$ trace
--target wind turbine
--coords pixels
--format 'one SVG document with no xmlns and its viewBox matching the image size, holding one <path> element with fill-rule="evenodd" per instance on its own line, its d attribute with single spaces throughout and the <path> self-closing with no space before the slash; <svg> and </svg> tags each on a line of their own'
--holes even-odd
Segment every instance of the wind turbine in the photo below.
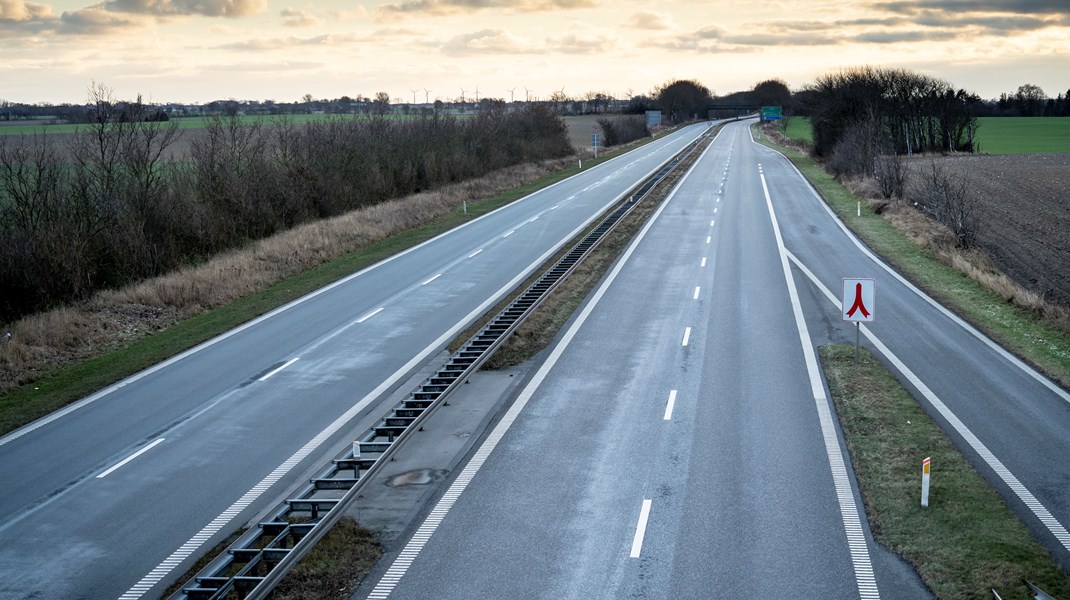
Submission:
<svg viewBox="0 0 1070 600">
<path fill-rule="evenodd" d="M 475 89 L 475 98 L 477 105 L 479 102 L 479 95 L 478 84 Z"/>
<path fill-rule="evenodd" d="M 525 93 L 525 100 L 526 102 L 530 102 L 530 90 L 526 87 L 524 87 Z"/>
<path fill-rule="evenodd" d="M 432 91 L 425 88 L 423 90 L 425 93 L 425 104 L 428 104 L 429 102 L 429 92 Z"/>
<path fill-rule="evenodd" d="M 461 103 L 464 104 L 465 102 L 465 96 L 466 90 L 465 90 L 462 88 L 460 88 L 461 92 Z"/>
<path fill-rule="evenodd" d="M 416 92 L 420 90 L 418 89 L 412 89 L 410 90 L 413 94 L 413 104 L 416 104 Z"/>
<path fill-rule="evenodd" d="M 506 90 L 510 92 L 510 103 L 511 105 L 514 101 L 514 94 L 515 88 Z"/>
</svg>

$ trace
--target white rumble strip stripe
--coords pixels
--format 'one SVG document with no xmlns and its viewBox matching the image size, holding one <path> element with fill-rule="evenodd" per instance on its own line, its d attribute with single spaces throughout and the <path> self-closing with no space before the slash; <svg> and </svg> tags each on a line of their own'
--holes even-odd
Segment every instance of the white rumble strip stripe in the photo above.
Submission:
<svg viewBox="0 0 1070 600">
<path fill-rule="evenodd" d="M 876 600 L 880 598 L 864 533 L 861 523 L 861 516 L 856 502 L 832 416 L 829 401 L 824 391 L 820 370 L 802 310 L 794 280 L 764 174 L 759 173 L 768 210 L 777 244 L 783 272 L 789 294 L 809 377 L 812 393 L 817 410 L 824 443 L 832 473 L 835 489 L 859 592 L 861 600 Z"/>
<path fill-rule="evenodd" d="M 518 397 L 444 494 L 368 596 L 368 600 L 381 600 L 388 597 L 411 566 L 457 500 L 520 414 L 599 302 L 665 208 L 674 197 L 680 185 L 679 183 L 647 222 L 582 311 Z M 681 179 L 680 184 L 688 177 L 712 146 L 712 143 Z"/>
</svg>

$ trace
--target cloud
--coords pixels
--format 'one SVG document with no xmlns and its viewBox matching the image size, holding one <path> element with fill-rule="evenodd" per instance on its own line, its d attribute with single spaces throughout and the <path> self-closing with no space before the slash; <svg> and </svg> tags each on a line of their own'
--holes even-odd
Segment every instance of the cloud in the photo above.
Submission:
<svg viewBox="0 0 1070 600">
<path fill-rule="evenodd" d="M 1070 4 L 1064 0 L 898 0 L 900 1 L 878 2 L 873 5 L 877 9 L 895 13 L 914 14 L 923 10 L 934 10 L 958 14 L 976 12 L 989 12 L 1019 14 L 1043 14 L 1066 15 L 1070 14 Z"/>
<path fill-rule="evenodd" d="M 587 33 L 583 34 L 571 33 L 562 36 L 546 40 L 546 47 L 550 50 L 557 52 L 569 54 L 596 54 L 613 49 L 616 45 L 615 41 L 607 36 Z"/>
<path fill-rule="evenodd" d="M 593 7 L 598 5 L 598 0 L 406 0 L 400 3 L 380 5 L 376 10 L 376 17 L 381 20 L 395 20 L 417 15 L 441 16 L 468 13 L 475 10 L 500 9 L 515 12 L 543 12 Z"/>
<path fill-rule="evenodd" d="M 258 52 L 277 50 L 299 47 L 332 47 L 348 45 L 365 41 L 353 34 L 325 34 L 308 37 L 261 38 L 225 44 L 213 47 L 213 49 Z"/>
<path fill-rule="evenodd" d="M 632 15 L 625 24 L 626 27 L 635 29 L 650 30 L 667 30 L 674 29 L 676 26 L 671 15 L 667 13 L 661 13 L 653 11 L 641 11 Z"/>
<path fill-rule="evenodd" d="M 98 5 L 92 7 L 71 11 L 64 11 L 60 17 L 58 31 L 60 33 L 75 35 L 104 35 L 147 26 L 148 22 L 144 19 L 136 16 L 113 13 Z"/>
<path fill-rule="evenodd" d="M 18 0 L 0 0 L 0 22 L 22 22 L 39 21 L 51 19 L 55 17 L 54 12 L 51 6 Z"/>
<path fill-rule="evenodd" d="M 263 12 L 267 6 L 267 0 L 109 0 L 98 6 L 112 12 L 139 14 L 157 16 L 172 16 L 195 15 L 214 17 L 226 17 L 233 18 L 253 15 Z"/>
<path fill-rule="evenodd" d="M 323 20 L 315 16 L 306 10 L 288 7 L 280 11 L 280 15 L 283 19 L 283 25 L 289 27 L 313 27 L 323 24 Z"/>
<path fill-rule="evenodd" d="M 522 39 L 502 29 L 485 29 L 479 31 L 458 35 L 444 43 L 440 49 L 445 53 L 451 55 L 499 54 L 523 54 L 538 53 L 539 51 Z"/>
</svg>

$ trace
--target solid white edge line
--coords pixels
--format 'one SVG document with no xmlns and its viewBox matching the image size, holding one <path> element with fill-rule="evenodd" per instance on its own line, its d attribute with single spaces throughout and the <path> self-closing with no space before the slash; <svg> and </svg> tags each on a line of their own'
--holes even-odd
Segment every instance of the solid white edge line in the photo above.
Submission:
<svg viewBox="0 0 1070 600">
<path fill-rule="evenodd" d="M 630 553 L 630 558 L 639 558 L 641 554 L 642 545 L 645 537 L 652 501 L 651 499 L 643 499 Z"/>
<path fill-rule="evenodd" d="M 439 273 L 422 282 L 421 285 L 427 285 L 441 277 L 444 273 Z"/>
<path fill-rule="evenodd" d="M 889 360 L 893 365 L 929 402 L 1011 490 L 1063 546 L 1070 552 L 1070 533 L 1050 512 L 1012 473 L 930 388 L 889 348 L 866 325 L 862 324 L 861 331 L 877 350 Z M 788 256 L 792 261 L 830 301 L 838 310 L 842 310 L 842 302 L 802 262 L 789 251 Z"/>
<path fill-rule="evenodd" d="M 301 359 L 299 357 L 295 357 L 282 365 L 266 374 L 258 379 L 258 381 L 262 382 L 267 380 L 276 374 L 287 368 Z"/>
<path fill-rule="evenodd" d="M 671 420 L 672 414 L 677 396 L 677 390 L 674 389 L 670 391 L 663 417 L 663 420 Z"/>
<path fill-rule="evenodd" d="M 679 181 L 677 185 L 632 241 L 568 329 L 501 419 L 426 518 L 416 532 L 430 538 L 490 455 L 518 417 L 574 338 L 661 214 L 675 196 L 677 191 L 713 145 L 712 141 L 705 151 Z M 410 567 L 426 544 L 427 541 L 410 539 L 370 593 L 369 598 L 387 598 Z"/>
<path fill-rule="evenodd" d="M 97 479 L 104 478 L 148 451 L 163 442 L 166 438 L 159 438 L 137 451 L 118 463 L 96 476 Z"/>
<path fill-rule="evenodd" d="M 878 600 L 880 596 L 874 575 L 868 547 L 861 524 L 863 519 L 856 502 L 832 416 L 832 411 L 824 389 L 821 372 L 802 310 L 797 290 L 764 174 L 759 173 L 760 178 L 780 258 L 783 274 L 788 291 L 810 382 L 811 390 L 819 418 L 820 426 L 837 498 L 859 595 L 862 600 Z"/>
<path fill-rule="evenodd" d="M 390 390 L 402 377 L 420 364 L 490 307 L 496 304 L 503 295 L 525 279 L 540 265 L 553 255 L 569 240 L 575 237 L 608 208 L 625 197 L 623 192 L 564 237 L 562 241 L 537 258 L 525 269 L 399 369 L 339 417 L 228 508 L 121 596 L 119 600 L 137 600 L 161 581 L 179 564 L 190 556 L 285 475 L 380 396 Z M 647 223 L 611 274 L 597 296 L 601 296 L 629 256 L 668 203 L 675 195 L 678 184 Z M 680 183 L 693 171 L 694 166 L 681 178 Z M 454 485 L 463 480 L 459 475 Z M 655 172 L 659 166 L 643 178 Z"/>
<path fill-rule="evenodd" d="M 792 167 L 818 202 L 837 224 L 842 231 L 857 248 L 881 268 L 933 307 L 997 353 L 1053 392 L 1065 401 L 1070 403 L 1070 393 L 1065 390 L 1009 352 L 1001 346 L 932 298 L 905 278 L 872 252 L 846 225 L 832 210 L 797 167 L 779 151 L 765 146 L 759 146 L 777 154 Z"/>
<path fill-rule="evenodd" d="M 372 317 L 383 311 L 386 307 L 380 307 L 372 311 L 371 311 L 355 321 L 355 322 L 359 324 L 363 323 Z"/>
<path fill-rule="evenodd" d="M 691 333 L 691 327 L 686 327 L 684 333 L 682 341 L 682 346 L 688 346 L 689 340 Z"/>
<path fill-rule="evenodd" d="M 92 403 L 126 386 L 227 339 L 348 282 L 417 250 L 489 217 L 554 188 L 564 184 L 577 177 L 586 175 L 591 171 L 584 171 L 543 188 L 462 224 L 345 277 L 318 289 L 170 358 L 122 380 L 95 393 L 0 437 L 0 446 L 7 444 Z M 675 138 L 688 138 L 685 128 L 664 138 L 662 142 Z M 630 151 L 592 168 L 597 169 L 631 155 Z M 698 131 L 689 141 L 697 138 L 703 131 Z M 643 178 L 655 173 L 660 164 Z M 664 146 L 654 150 L 663 150 Z"/>
</svg>

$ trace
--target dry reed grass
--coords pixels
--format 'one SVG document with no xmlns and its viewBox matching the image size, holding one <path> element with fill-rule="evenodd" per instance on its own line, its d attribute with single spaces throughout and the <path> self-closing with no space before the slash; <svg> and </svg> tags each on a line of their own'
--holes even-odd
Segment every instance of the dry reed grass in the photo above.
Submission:
<svg viewBox="0 0 1070 600">
<path fill-rule="evenodd" d="M 890 203 L 876 193 L 876 183 L 867 177 L 841 181 L 851 192 L 865 201 L 869 207 L 891 223 L 894 227 L 916 243 L 928 249 L 941 261 L 964 274 L 1004 300 L 1026 310 L 1065 332 L 1070 333 L 1070 308 L 1050 301 L 1041 294 L 1023 287 L 995 266 L 984 252 L 975 248 L 965 249 L 958 246 L 955 237 L 949 229 L 913 207 L 909 201 Z"/>
<path fill-rule="evenodd" d="M 286 278 L 442 216 L 457 208 L 463 200 L 475 204 L 574 164 L 572 157 L 509 167 L 480 178 L 359 209 L 334 218 L 312 222 L 215 257 L 205 262 L 120 289 L 100 292 L 82 303 L 26 317 L 0 328 L 0 394 L 37 379 L 66 364 L 82 361 L 191 317 L 266 288 Z"/>
</svg>

